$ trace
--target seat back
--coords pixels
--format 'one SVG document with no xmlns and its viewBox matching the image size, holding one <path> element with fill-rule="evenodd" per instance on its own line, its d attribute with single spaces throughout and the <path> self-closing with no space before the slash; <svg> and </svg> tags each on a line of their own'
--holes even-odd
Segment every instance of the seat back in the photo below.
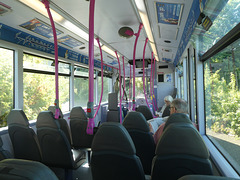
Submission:
<svg viewBox="0 0 240 180">
<path fill-rule="evenodd" d="M 192 124 L 191 120 L 190 120 L 188 115 L 183 113 L 175 113 L 171 115 L 167 120 L 165 124 L 164 129 L 166 129 L 169 125 L 179 123 L 183 123 Z"/>
<path fill-rule="evenodd" d="M 37 134 L 40 144 L 42 151 L 43 158 L 43 162 L 47 165 L 55 167 L 70 168 L 74 168 L 75 165 L 74 162 L 70 144 L 64 132 L 60 129 L 60 125 L 58 121 L 54 117 L 53 113 L 50 111 L 42 111 L 44 112 L 40 112 L 37 118 L 37 122 L 36 124 L 37 130 Z"/>
<path fill-rule="evenodd" d="M 140 159 L 136 156 L 136 152 L 133 141 L 125 128 L 121 124 L 113 122 L 106 122 L 101 125 L 98 130 L 94 137 L 92 145 L 92 150 L 91 167 L 93 180 L 123 180 L 141 180 L 145 179 L 144 172 Z"/>
<path fill-rule="evenodd" d="M 135 112 L 133 111 L 128 113 L 126 117 L 124 118 L 123 125 L 127 130 L 131 137 L 134 143 L 136 150 L 136 155 L 140 158 L 145 174 L 151 174 L 151 170 L 152 160 L 155 154 L 155 143 L 152 135 L 150 132 L 149 126 L 144 116 L 139 112 Z"/>
<path fill-rule="evenodd" d="M 86 132 L 88 121 L 87 116 L 84 110 L 79 106 L 73 108 L 72 109 L 70 113 L 70 127 L 72 136 L 73 146 L 73 147 L 77 149 L 84 148 L 91 148 L 92 141 L 93 137 L 93 135 L 88 135 Z"/>
<path fill-rule="evenodd" d="M 12 157 L 9 151 L 8 151 L 4 149 L 3 149 L 2 145 L 3 147 L 3 142 L 1 136 L 0 138 L 0 161 L 4 159 L 11 158 L 12 158 Z"/>
<path fill-rule="evenodd" d="M 36 134 L 33 129 L 29 127 L 29 122 L 23 110 L 15 109 L 13 109 L 9 114 L 7 119 L 8 129 L 9 134 L 13 147 L 14 153 L 14 157 L 20 159 L 24 159 L 31 160 L 40 161 L 42 160 L 42 156 L 38 139 L 37 138 Z"/>
<path fill-rule="evenodd" d="M 39 162 L 27 160 L 17 159 L 6 159 L 1 161 L 0 162 L 0 179 L 9 180 L 44 180 L 58 180 L 57 176 L 56 176 L 52 170 L 43 164 Z"/>
<path fill-rule="evenodd" d="M 221 176 L 217 176 L 203 175 L 188 175 L 184 176 L 177 180 L 240 180 L 239 178 L 225 177 Z"/>
<path fill-rule="evenodd" d="M 107 122 L 120 122 L 120 117 L 118 105 L 118 93 L 109 93 L 108 96 L 108 107 L 107 118 Z"/>
<path fill-rule="evenodd" d="M 68 123 L 67 122 L 63 117 L 63 114 L 60 108 L 59 107 L 60 113 L 59 119 L 57 119 L 59 123 L 60 127 L 60 129 L 64 132 L 66 136 L 69 141 L 70 144 L 72 144 L 72 139 Z M 54 115 L 55 115 L 56 107 L 54 106 L 49 106 L 48 110 L 52 112 L 53 114 Z"/>
<path fill-rule="evenodd" d="M 142 105 L 138 106 L 139 107 L 135 110 L 138 112 L 141 112 L 146 119 L 147 120 L 149 120 L 153 118 L 152 112 L 151 111 L 148 107 L 144 105 Z"/>
<path fill-rule="evenodd" d="M 185 175 L 192 174 L 212 175 L 212 168 L 211 163 L 209 159 L 209 153 L 207 148 L 201 136 L 191 123 L 174 123 L 169 125 L 164 131 L 157 145 L 156 150 L 156 154 L 153 160 L 152 175 L 151 173 L 152 180 L 165 179 L 177 179 Z"/>
</svg>

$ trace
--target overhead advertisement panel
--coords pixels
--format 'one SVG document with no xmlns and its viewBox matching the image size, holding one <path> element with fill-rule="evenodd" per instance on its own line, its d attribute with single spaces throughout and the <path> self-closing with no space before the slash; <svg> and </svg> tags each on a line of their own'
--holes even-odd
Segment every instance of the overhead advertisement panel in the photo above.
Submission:
<svg viewBox="0 0 240 180">
<path fill-rule="evenodd" d="M 20 27 L 22 27 L 26 29 L 41 35 L 48 38 L 53 38 L 52 27 L 49 25 L 43 22 L 36 18 L 34 19 L 33 19 L 20 25 Z M 62 32 L 58 30 L 56 30 L 57 36 L 63 33 L 64 32 Z"/>
<path fill-rule="evenodd" d="M 160 2 L 156 2 L 156 6 L 157 14 L 158 23 L 169 24 L 174 25 L 178 25 L 181 14 L 181 9 L 183 5 L 182 4 L 164 3 Z"/>
</svg>

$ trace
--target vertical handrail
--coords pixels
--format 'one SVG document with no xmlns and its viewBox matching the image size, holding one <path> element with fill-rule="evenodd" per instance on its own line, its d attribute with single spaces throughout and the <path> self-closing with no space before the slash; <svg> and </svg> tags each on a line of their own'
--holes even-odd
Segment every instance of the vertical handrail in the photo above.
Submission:
<svg viewBox="0 0 240 180">
<path fill-rule="evenodd" d="M 99 110 L 101 104 L 103 93 L 103 85 L 104 87 L 103 80 L 103 59 L 101 46 L 99 40 L 99 38 L 96 38 L 97 41 L 99 46 L 101 58 L 101 94 L 98 106 L 94 116 L 94 120 Z"/>
<path fill-rule="evenodd" d="M 146 96 L 145 83 L 145 51 L 148 40 L 148 38 L 146 38 L 144 47 L 143 56 L 143 87 L 145 99 L 147 105 L 150 110 L 150 107 Z M 155 116 L 153 112 L 151 111 L 154 118 L 155 118 Z"/>
<path fill-rule="evenodd" d="M 129 83 L 129 110 L 131 110 L 131 97 L 132 93 L 130 92 L 132 92 L 131 87 L 131 64 L 130 66 L 130 70 Z"/>
<path fill-rule="evenodd" d="M 115 53 L 118 61 L 119 69 L 119 86 L 120 88 L 119 89 L 120 93 L 119 91 L 120 95 L 120 106 L 119 104 L 120 108 L 120 123 L 122 123 L 122 109 L 121 104 L 122 100 L 121 95 L 121 70 L 119 58 L 116 50 Z"/>
<path fill-rule="evenodd" d="M 87 117 L 89 118 L 87 128 L 87 134 L 93 134 L 93 128 L 95 127 L 94 118 L 93 99 L 94 101 L 94 14 L 95 0 L 90 0 L 89 20 L 89 100 L 87 104 Z"/>
<path fill-rule="evenodd" d="M 123 79 L 124 77 L 123 81 L 124 79 L 123 84 L 124 82 L 123 93 L 121 99 L 122 100 L 124 96 L 125 88 L 125 71 L 124 60 L 124 56 L 122 56 L 123 64 L 123 72 L 124 76 Z"/>
<path fill-rule="evenodd" d="M 136 35 L 136 37 L 134 46 L 133 57 L 133 91 L 132 104 L 133 102 L 132 110 L 135 111 L 135 60 L 136 48 L 137 42 L 140 34 L 141 28 L 142 30 L 143 25 L 144 24 L 140 23 L 138 33 L 134 35 Z"/>
<path fill-rule="evenodd" d="M 155 95 L 154 88 L 155 74 L 155 64 L 156 60 L 154 57 L 154 62 L 153 75 L 153 97 L 155 104 L 156 109 L 157 107 L 156 99 L 154 93 Z"/>
<path fill-rule="evenodd" d="M 146 38 L 143 52 L 143 87 L 145 99 L 147 105 L 149 109 L 150 109 L 147 99 L 146 95 L 145 84 L 145 53 L 146 47 L 148 40 L 148 38 Z"/>
<path fill-rule="evenodd" d="M 153 71 L 152 73 L 153 67 L 153 53 L 152 51 L 151 58 L 151 70 L 150 83 L 151 83 L 150 86 L 151 97 L 152 103 L 154 110 L 155 113 L 156 111 L 156 110 L 153 97 L 153 89 L 155 88 L 151 87 L 154 85 L 154 81 L 153 83 L 154 79 L 152 78 L 153 74 Z"/>
<path fill-rule="evenodd" d="M 55 58 L 55 91 L 56 95 L 54 104 L 56 108 L 55 114 L 55 118 L 58 119 L 60 114 L 59 105 L 59 97 L 58 80 L 58 47 L 56 31 L 54 23 L 50 10 L 49 5 L 49 1 L 47 0 L 42 0 L 43 5 L 44 4 L 48 14 L 52 28 L 54 40 L 54 46 L 55 52 L 54 50 Z"/>
</svg>

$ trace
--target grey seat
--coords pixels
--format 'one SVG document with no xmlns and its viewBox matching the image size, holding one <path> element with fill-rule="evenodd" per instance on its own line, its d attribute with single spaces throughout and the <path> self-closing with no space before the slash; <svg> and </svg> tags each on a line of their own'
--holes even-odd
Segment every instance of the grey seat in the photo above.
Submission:
<svg viewBox="0 0 240 180">
<path fill-rule="evenodd" d="M 9 151 L 8 151 L 4 149 L 3 149 L 2 145 L 3 147 L 3 142 L 1 136 L 0 139 L 0 161 L 4 159 L 12 158 L 12 156 Z"/>
<path fill-rule="evenodd" d="M 118 105 L 118 94 L 116 93 L 109 93 L 108 96 L 108 105 L 107 118 L 107 122 L 120 122 L 120 117 Z"/>
<path fill-rule="evenodd" d="M 71 145 L 72 143 L 72 139 L 69 126 L 68 125 L 67 121 L 63 118 L 63 114 L 60 108 L 59 107 L 60 113 L 59 119 L 57 119 L 60 125 L 60 128 L 65 134 L 70 143 Z M 56 107 L 54 106 L 49 106 L 48 110 L 52 112 L 53 114 L 54 115 L 55 115 Z"/>
<path fill-rule="evenodd" d="M 147 107 L 149 106 L 143 105 L 142 105 L 138 106 L 139 107 L 135 110 L 138 112 L 141 112 L 144 116 L 146 119 L 147 120 L 153 119 L 153 116 L 151 110 Z"/>
<path fill-rule="evenodd" d="M 65 134 L 60 128 L 59 122 L 55 119 L 52 112 L 48 111 L 42 111 L 44 112 L 40 112 L 37 118 L 37 122 L 36 124 L 37 130 L 37 134 L 40 144 L 42 150 L 43 162 L 45 164 L 49 166 L 55 167 L 64 168 L 65 170 L 66 179 L 71 179 L 72 177 L 72 171 L 73 169 L 77 169 L 85 160 L 85 153 L 84 151 L 80 151 L 72 150 L 69 142 Z"/>
<path fill-rule="evenodd" d="M 155 154 L 155 143 L 152 135 L 150 131 L 149 126 L 144 116 L 139 112 L 129 112 L 125 118 L 124 117 L 123 125 L 127 130 L 131 137 L 134 143 L 136 150 L 136 155 L 140 158 L 145 174 L 151 174 L 151 172 L 152 160 Z"/>
<path fill-rule="evenodd" d="M 5 180 L 44 180 L 58 180 L 58 179 L 54 173 L 46 166 L 43 164 L 39 162 L 27 160 L 17 159 L 6 159 L 1 161 L 0 162 L 0 179 Z"/>
<path fill-rule="evenodd" d="M 189 118 L 188 115 L 187 115 L 183 113 L 175 113 L 171 115 L 170 116 L 167 120 L 165 124 L 164 129 L 166 129 L 169 125 L 179 123 L 183 123 L 192 124 L 192 122 Z"/>
<path fill-rule="evenodd" d="M 140 159 L 136 156 L 136 152 L 133 141 L 125 128 L 121 124 L 114 122 L 104 122 L 99 128 L 97 132 L 94 137 L 92 145 L 92 150 L 91 167 L 93 180 L 145 180 L 144 171 Z"/>
<path fill-rule="evenodd" d="M 179 180 L 240 180 L 239 178 L 224 177 L 220 176 L 216 176 L 202 175 L 188 175 L 184 176 L 178 179 Z"/>
<path fill-rule="evenodd" d="M 153 160 L 153 165 L 152 172 L 151 176 L 153 180 L 165 179 L 170 180 L 175 180 L 185 175 L 194 174 L 208 175 L 212 175 L 212 168 L 211 163 L 209 159 L 209 153 L 207 148 L 201 136 L 194 126 L 190 123 L 172 123 L 167 126 L 158 142 L 156 149 L 156 154 Z"/>
<path fill-rule="evenodd" d="M 9 114 L 7 119 L 8 129 L 9 134 L 13 147 L 14 153 L 14 157 L 20 159 L 24 159 L 31 160 L 40 161 L 42 160 L 42 156 L 40 146 L 35 131 L 29 126 L 29 122 L 23 110 L 15 109 L 13 109 Z"/>
<path fill-rule="evenodd" d="M 82 107 L 78 106 L 73 108 L 72 109 L 70 113 L 70 127 L 72 136 L 72 140 L 73 144 L 72 144 L 75 149 L 83 149 L 87 150 L 88 154 L 88 160 L 90 163 L 90 158 L 92 139 L 93 141 L 93 135 L 88 135 L 86 131 L 87 129 L 88 119 L 86 114 Z"/>
</svg>

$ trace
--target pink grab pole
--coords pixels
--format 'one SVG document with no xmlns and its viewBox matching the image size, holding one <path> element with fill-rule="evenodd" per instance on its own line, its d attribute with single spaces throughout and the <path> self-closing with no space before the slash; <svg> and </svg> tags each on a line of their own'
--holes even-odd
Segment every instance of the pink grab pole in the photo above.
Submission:
<svg viewBox="0 0 240 180">
<path fill-rule="evenodd" d="M 145 84 L 145 53 L 146 47 L 148 40 L 148 38 L 146 38 L 143 52 L 143 87 L 145 99 L 147 105 L 149 109 L 150 109 L 147 99 L 146 95 Z"/>
<path fill-rule="evenodd" d="M 120 86 L 119 84 L 120 89 L 119 87 L 120 91 L 120 106 L 119 104 L 120 108 L 120 123 L 122 123 L 122 108 L 121 104 L 122 100 L 121 95 L 121 70 L 119 58 L 116 50 L 115 53 L 118 60 L 119 68 L 119 82 Z"/>
<path fill-rule="evenodd" d="M 132 110 L 135 111 L 135 60 L 136 48 L 137 42 L 140 34 L 141 28 L 142 30 L 143 25 L 144 24 L 140 23 L 138 33 L 134 35 L 136 35 L 136 37 L 134 46 L 133 59 L 133 94 L 132 101 L 133 105 Z"/>
<path fill-rule="evenodd" d="M 131 64 L 130 67 L 130 71 L 129 84 L 129 111 L 131 108 L 131 90 L 132 92 L 131 87 Z"/>
<path fill-rule="evenodd" d="M 51 23 L 54 39 L 55 58 L 55 87 L 56 97 L 54 105 L 55 105 L 56 109 L 55 114 L 55 118 L 58 119 L 60 114 L 59 105 L 59 98 L 58 81 L 58 49 L 57 38 L 56 31 L 54 23 L 50 10 L 49 5 L 49 1 L 47 0 L 42 0 L 42 2 L 45 6 L 46 9 Z"/>
<path fill-rule="evenodd" d="M 151 81 L 154 81 L 152 77 L 153 75 L 152 71 L 153 67 L 153 53 L 152 51 L 151 60 L 151 69 L 150 84 L 150 89 L 152 104 L 154 109 L 154 113 L 156 111 L 153 97 L 153 87 L 151 87 L 155 84 Z"/>
<path fill-rule="evenodd" d="M 99 38 L 96 38 L 97 41 L 99 46 L 101 58 L 101 85 L 102 83 L 101 90 L 101 94 L 99 102 L 99 104 L 95 113 L 94 118 L 94 120 L 99 110 L 101 104 L 103 93 L 103 85 L 104 87 L 103 82 L 103 63 L 102 50 L 100 45 Z"/>
<path fill-rule="evenodd" d="M 146 38 L 145 45 L 144 44 L 143 58 L 143 86 L 144 94 L 146 102 L 147 105 L 150 110 L 150 107 L 146 96 L 145 83 L 145 51 L 148 40 L 148 38 Z M 153 115 L 153 117 L 155 117 L 154 113 L 152 113 Z"/>
<path fill-rule="evenodd" d="M 93 128 L 95 127 L 94 118 L 93 99 L 94 101 L 94 14 L 95 0 L 90 0 L 89 20 L 89 100 L 87 106 L 87 117 L 89 118 L 87 128 L 87 134 L 93 134 Z"/>
<path fill-rule="evenodd" d="M 121 102 L 124 96 L 125 88 L 125 71 L 124 60 L 124 56 L 122 56 L 123 64 L 123 70 L 124 78 L 123 76 L 124 80 L 123 82 L 124 84 L 123 93 L 121 98 Z"/>
<path fill-rule="evenodd" d="M 154 87 L 155 75 L 155 63 L 156 59 L 154 57 L 154 61 L 153 74 L 153 98 L 155 103 L 156 109 L 157 107 L 156 99 L 154 93 L 155 95 L 154 91 Z"/>
</svg>

